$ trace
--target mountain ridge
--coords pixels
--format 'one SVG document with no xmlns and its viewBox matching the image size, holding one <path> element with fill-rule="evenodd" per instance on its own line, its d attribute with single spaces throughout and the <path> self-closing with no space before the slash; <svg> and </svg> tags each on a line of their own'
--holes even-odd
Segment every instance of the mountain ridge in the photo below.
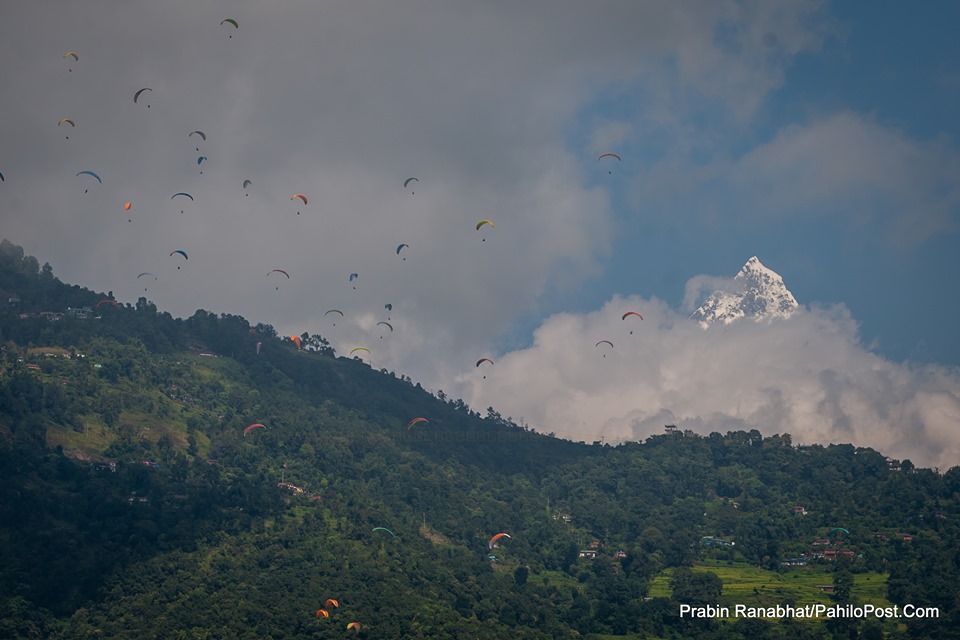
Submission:
<svg viewBox="0 0 960 640">
<path fill-rule="evenodd" d="M 779 274 L 763 265 L 757 256 L 752 256 L 744 265 L 725 288 L 716 290 L 707 297 L 698 309 L 691 314 L 691 318 L 698 321 L 701 327 L 705 329 L 718 322 L 726 325 L 743 318 L 750 318 L 757 322 L 777 318 L 788 318 L 799 309 L 799 304 L 787 287 Z"/>
</svg>

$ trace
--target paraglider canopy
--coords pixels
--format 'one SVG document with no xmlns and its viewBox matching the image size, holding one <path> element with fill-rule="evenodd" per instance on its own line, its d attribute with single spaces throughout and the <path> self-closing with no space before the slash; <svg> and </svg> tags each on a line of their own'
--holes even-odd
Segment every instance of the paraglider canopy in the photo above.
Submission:
<svg viewBox="0 0 960 640">
<path fill-rule="evenodd" d="M 138 103 L 139 98 L 141 94 L 147 91 L 153 92 L 152 88 L 146 87 L 139 90 L 135 93 L 134 98 L 133 100 L 135 104 Z M 147 104 L 148 108 L 150 107 L 149 103 L 148 105 Z"/>
<path fill-rule="evenodd" d="M 253 423 L 245 428 L 243 432 L 243 436 L 246 437 L 248 433 L 257 428 L 265 428 L 265 425 L 260 423 Z"/>
<path fill-rule="evenodd" d="M 301 348 L 301 343 L 302 345 L 301 339 L 299 336 L 293 335 L 295 336 L 290 336 L 290 340 L 295 343 L 299 351 Z"/>
<path fill-rule="evenodd" d="M 496 533 L 490 540 L 488 544 L 488 549 L 493 549 L 496 545 L 497 541 L 505 537 L 508 539 L 513 539 L 510 535 L 506 533 Z"/>
<path fill-rule="evenodd" d="M 426 418 L 420 417 L 418 417 L 413 419 L 408 423 L 407 428 L 409 429 L 416 424 L 418 424 L 422 422 L 425 423 L 429 423 L 429 422 Z"/>
<path fill-rule="evenodd" d="M 393 537 L 395 538 L 396 537 L 394 533 L 390 530 L 384 527 L 376 527 L 372 529 L 372 532 L 382 531 L 388 533 Z"/>
</svg>

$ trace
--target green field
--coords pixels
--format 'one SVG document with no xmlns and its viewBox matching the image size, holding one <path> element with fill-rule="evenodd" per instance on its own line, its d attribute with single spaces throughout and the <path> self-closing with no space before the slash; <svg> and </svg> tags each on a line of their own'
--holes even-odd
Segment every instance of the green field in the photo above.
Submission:
<svg viewBox="0 0 960 640">
<path fill-rule="evenodd" d="M 828 605 L 832 603 L 829 595 L 820 589 L 817 585 L 832 585 L 832 574 L 825 568 L 811 567 L 790 569 L 782 574 L 742 563 L 729 564 L 718 561 L 706 561 L 693 566 L 694 571 L 710 571 L 717 575 L 723 582 L 722 598 L 729 603 L 741 603 L 750 606 L 790 603 L 795 605 L 822 604 Z M 853 600 L 862 603 L 870 603 L 880 606 L 893 606 L 886 598 L 886 588 L 887 574 L 868 572 L 854 575 Z M 651 584 L 649 597 L 671 597 L 669 582 L 672 570 L 668 569 L 657 576 Z"/>
</svg>

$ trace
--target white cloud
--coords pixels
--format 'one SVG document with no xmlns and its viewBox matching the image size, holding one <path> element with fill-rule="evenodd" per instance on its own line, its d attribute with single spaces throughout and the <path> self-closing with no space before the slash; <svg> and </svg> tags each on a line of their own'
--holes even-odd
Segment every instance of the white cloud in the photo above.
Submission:
<svg viewBox="0 0 960 640">
<path fill-rule="evenodd" d="M 758 323 L 743 321 L 704 330 L 657 299 L 615 297 L 598 310 L 584 315 L 560 314 L 547 318 L 535 332 L 532 347 L 499 356 L 483 378 L 474 370 L 459 375 L 457 390 L 473 408 L 495 406 L 504 416 L 521 417 L 534 428 L 576 440 L 610 442 L 645 439 L 670 423 L 702 433 L 755 428 L 766 434 L 791 432 L 795 443 L 847 442 L 873 447 L 890 456 L 944 468 L 960 464 L 960 436 L 956 429 L 960 415 L 960 371 L 943 367 L 896 364 L 866 350 L 859 342 L 856 323 L 843 306 L 805 308 L 789 319 Z M 622 313 L 634 309 L 644 316 L 643 322 L 621 321 Z M 615 350 L 594 347 L 600 338 L 613 341 Z"/>
</svg>

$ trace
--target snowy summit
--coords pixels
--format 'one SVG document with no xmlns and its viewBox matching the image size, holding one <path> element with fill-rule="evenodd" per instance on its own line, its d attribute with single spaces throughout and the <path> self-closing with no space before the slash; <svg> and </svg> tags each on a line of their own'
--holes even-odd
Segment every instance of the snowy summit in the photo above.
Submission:
<svg viewBox="0 0 960 640">
<path fill-rule="evenodd" d="M 744 317 L 751 318 L 757 321 L 772 318 L 786 318 L 793 314 L 799 306 L 795 298 L 786 287 L 780 275 L 765 267 L 755 255 L 749 259 L 732 281 L 727 291 L 719 290 L 711 294 L 691 316 L 705 329 L 717 321 L 727 324 Z"/>
</svg>

